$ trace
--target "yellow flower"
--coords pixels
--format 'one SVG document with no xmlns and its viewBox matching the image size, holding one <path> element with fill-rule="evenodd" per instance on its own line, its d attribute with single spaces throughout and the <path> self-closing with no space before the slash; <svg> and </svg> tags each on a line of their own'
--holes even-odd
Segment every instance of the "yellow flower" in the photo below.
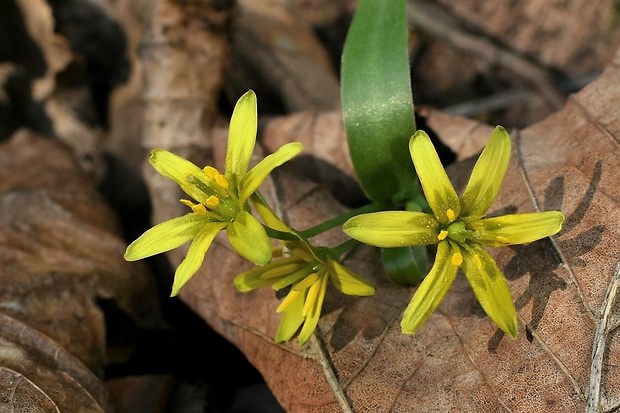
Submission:
<svg viewBox="0 0 620 413">
<path fill-rule="evenodd" d="M 353 238 L 368 244 L 385 248 L 431 244 L 438 244 L 434 265 L 417 290 L 403 315 L 401 326 L 403 333 L 413 334 L 426 321 L 442 300 L 455 278 L 459 267 L 463 270 L 479 302 L 487 314 L 502 330 L 513 338 L 517 336 L 517 318 L 511 295 L 504 276 L 483 246 L 496 247 L 527 243 L 555 234 L 561 229 L 564 218 L 562 213 L 555 211 L 515 214 L 489 218 L 483 218 L 498 193 L 508 166 L 511 149 L 510 137 L 503 127 L 498 126 L 477 162 L 464 192 L 459 199 L 428 136 L 422 131 L 418 131 L 411 137 L 409 145 L 410 153 L 426 198 L 433 214 L 405 211 L 380 212 L 355 216 L 343 225 L 343 231 Z"/>
<path fill-rule="evenodd" d="M 290 234 L 291 239 L 280 241 L 287 248 L 286 257 L 275 260 L 268 264 L 238 275 L 233 283 L 240 292 L 247 292 L 270 284 L 276 291 L 290 286 L 290 290 L 277 309 L 283 315 L 274 340 L 279 343 L 290 340 L 298 333 L 298 341 L 303 345 L 309 340 L 319 321 L 323 302 L 329 279 L 338 290 L 348 295 L 367 296 L 374 294 L 374 286 L 339 263 L 337 253 L 329 248 L 313 246 L 278 219 L 264 202 L 257 200 L 254 204 L 267 225 L 276 230 Z"/>
<path fill-rule="evenodd" d="M 261 223 L 251 214 L 248 199 L 259 187 L 272 170 L 297 155 L 304 147 L 296 142 L 286 144 L 274 153 L 266 157 L 252 169 L 248 170 L 256 139 L 257 123 L 257 112 L 256 97 L 253 91 L 249 91 L 238 100 L 231 117 L 224 175 L 209 165 L 202 169 L 191 162 L 160 148 L 152 151 L 149 162 L 160 174 L 178 183 L 182 190 L 193 199 L 180 201 L 192 210 L 189 214 L 160 223 L 147 231 L 127 247 L 125 260 L 134 261 L 177 248 L 191 240 L 187 256 L 177 268 L 171 295 L 177 295 L 180 289 L 196 272 L 202 264 L 205 255 L 217 233 L 225 228 L 230 245 L 243 257 L 256 264 L 265 264 L 271 260 L 271 243 Z"/>
</svg>

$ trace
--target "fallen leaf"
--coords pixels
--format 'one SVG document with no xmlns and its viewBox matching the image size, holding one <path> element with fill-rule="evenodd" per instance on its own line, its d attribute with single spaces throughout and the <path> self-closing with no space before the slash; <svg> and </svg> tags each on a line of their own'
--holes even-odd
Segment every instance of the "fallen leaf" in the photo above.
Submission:
<svg viewBox="0 0 620 413">
<path fill-rule="evenodd" d="M 103 379 L 106 362 L 106 335 L 104 315 L 98 304 L 98 300 L 108 300 L 140 326 L 153 327 L 162 322 L 156 287 L 144 263 L 130 264 L 122 258 L 127 243 L 120 237 L 121 229 L 116 217 L 96 188 L 93 177 L 84 173 L 69 148 L 55 140 L 21 129 L 9 140 L 0 144 L 0 290 L 0 373 L 7 381 L 0 380 L 6 387 L 0 388 L 0 411 L 9 402 L 15 412 L 30 411 L 91 412 L 110 411 Z"/>
</svg>

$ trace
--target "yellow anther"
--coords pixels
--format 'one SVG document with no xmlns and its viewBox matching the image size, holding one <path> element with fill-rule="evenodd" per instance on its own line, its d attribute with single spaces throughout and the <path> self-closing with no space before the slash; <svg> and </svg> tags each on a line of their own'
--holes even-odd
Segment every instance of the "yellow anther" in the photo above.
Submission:
<svg viewBox="0 0 620 413">
<path fill-rule="evenodd" d="M 496 242 L 497 242 L 501 244 L 510 244 L 510 240 L 502 236 L 496 236 Z"/>
<path fill-rule="evenodd" d="M 190 201 L 185 199 L 181 199 L 180 202 L 187 206 L 191 208 L 194 213 L 198 215 L 204 214 L 206 213 L 206 209 L 204 205 L 202 204 L 194 204 L 194 203 Z"/>
<path fill-rule="evenodd" d="M 212 210 L 216 209 L 219 204 L 220 201 L 219 200 L 217 197 L 212 195 L 213 196 L 209 196 L 206 201 L 206 206 L 211 210 Z"/>
<path fill-rule="evenodd" d="M 483 265 L 482 261 L 479 255 L 475 254 L 474 255 L 474 259 L 476 264 L 479 269 L 481 269 Z"/>
<path fill-rule="evenodd" d="M 205 206 L 202 204 L 197 204 L 191 207 L 191 208 L 194 213 L 198 215 L 206 214 L 207 211 Z"/>
<path fill-rule="evenodd" d="M 280 247 L 274 247 L 272 250 L 272 257 L 277 258 L 283 256 L 284 252 L 282 248 Z"/>
<path fill-rule="evenodd" d="M 450 222 L 454 221 L 456 219 L 456 215 L 454 211 L 452 209 L 448 209 L 446 212 L 446 214 Z"/>
<path fill-rule="evenodd" d="M 446 230 L 441 230 L 437 237 L 440 241 L 445 239 L 448 235 L 448 231 Z"/>
<path fill-rule="evenodd" d="M 460 266 L 462 264 L 463 260 L 462 254 L 459 252 L 458 252 L 454 254 L 451 259 L 452 264 L 456 266 Z"/>
<path fill-rule="evenodd" d="M 225 189 L 229 188 L 228 187 L 228 182 L 224 177 L 223 175 L 218 173 L 214 178 L 217 184 L 221 187 Z"/>
<path fill-rule="evenodd" d="M 203 170 L 208 177 L 212 179 L 216 179 L 215 178 L 219 173 L 217 169 L 211 166 L 205 166 L 203 169 Z"/>
</svg>

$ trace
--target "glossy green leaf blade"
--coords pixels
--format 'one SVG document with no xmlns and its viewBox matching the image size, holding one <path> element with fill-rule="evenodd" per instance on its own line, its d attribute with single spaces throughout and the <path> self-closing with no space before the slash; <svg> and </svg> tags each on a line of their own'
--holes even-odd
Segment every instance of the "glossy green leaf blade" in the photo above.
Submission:
<svg viewBox="0 0 620 413">
<path fill-rule="evenodd" d="M 369 198 L 377 202 L 403 201 L 414 197 L 419 190 L 414 169 L 407 151 L 408 140 L 415 130 L 415 121 L 412 96 L 407 41 L 406 2 L 402 0 L 360 0 L 347 36 L 342 57 L 342 101 L 347 138 L 352 161 L 362 187 Z"/>
</svg>

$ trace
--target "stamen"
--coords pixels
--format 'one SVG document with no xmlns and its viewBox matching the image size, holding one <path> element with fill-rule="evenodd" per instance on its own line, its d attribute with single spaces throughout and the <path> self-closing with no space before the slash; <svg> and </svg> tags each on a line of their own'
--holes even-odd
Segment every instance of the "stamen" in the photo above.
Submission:
<svg viewBox="0 0 620 413">
<path fill-rule="evenodd" d="M 218 173 L 214 178 L 216 183 L 222 187 L 222 188 L 227 189 L 229 185 L 228 186 L 228 181 L 225 179 L 223 175 Z"/>
<path fill-rule="evenodd" d="M 186 199 L 181 199 L 180 202 L 185 205 L 191 208 L 195 205 L 194 203 Z"/>
<path fill-rule="evenodd" d="M 277 258 L 283 256 L 284 252 L 282 248 L 280 247 L 274 247 L 272 250 L 272 257 Z"/>
<path fill-rule="evenodd" d="M 500 243 L 501 244 L 509 244 L 511 243 L 510 240 L 505 237 L 501 236 L 496 236 L 496 242 Z"/>
<path fill-rule="evenodd" d="M 479 270 L 480 269 L 481 269 L 483 265 L 482 261 L 479 255 L 478 254 L 474 254 L 474 259 Z"/>
<path fill-rule="evenodd" d="M 456 219 L 456 215 L 454 211 L 452 209 L 448 209 L 446 212 L 446 214 L 450 222 L 454 221 Z"/>
<path fill-rule="evenodd" d="M 211 210 L 215 210 L 219 204 L 219 198 L 216 198 L 218 197 L 211 195 L 213 196 L 208 197 L 206 201 L 206 206 Z"/>
<path fill-rule="evenodd" d="M 191 208 L 194 213 L 198 215 L 201 215 L 206 214 L 207 211 L 205 206 L 202 204 L 197 204 L 191 207 Z"/>
<path fill-rule="evenodd" d="M 437 237 L 440 241 L 445 239 L 448 235 L 448 231 L 446 230 L 441 230 Z"/>
<path fill-rule="evenodd" d="M 216 179 L 215 178 L 219 173 L 219 171 L 215 168 L 211 166 L 205 166 L 203 169 L 203 170 L 208 177 L 212 179 Z"/>
<path fill-rule="evenodd" d="M 453 255 L 451 260 L 452 264 L 456 266 L 460 266 L 462 264 L 463 260 L 462 254 L 459 252 L 458 252 Z"/>
</svg>

